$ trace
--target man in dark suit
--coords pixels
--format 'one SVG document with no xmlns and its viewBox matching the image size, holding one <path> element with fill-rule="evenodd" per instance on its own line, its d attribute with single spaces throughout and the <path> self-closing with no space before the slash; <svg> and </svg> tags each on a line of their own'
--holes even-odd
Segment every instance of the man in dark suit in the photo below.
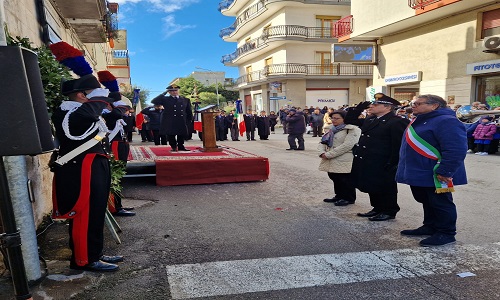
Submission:
<svg viewBox="0 0 500 300">
<path fill-rule="evenodd" d="M 160 135 L 166 135 L 169 144 L 174 152 L 177 151 L 189 151 L 184 146 L 184 141 L 188 134 L 188 127 L 192 120 L 193 116 L 191 104 L 190 100 L 182 96 L 179 96 L 179 86 L 175 85 L 169 85 L 166 92 L 154 98 L 151 102 L 156 105 L 162 105 L 164 109 L 161 116 Z M 165 96 L 168 91 L 169 96 Z"/>
<path fill-rule="evenodd" d="M 163 106 L 161 105 L 154 105 L 154 107 L 147 107 L 140 112 L 142 113 L 149 118 L 149 126 L 148 126 L 153 135 L 153 140 L 155 145 L 165 145 L 167 144 L 166 137 L 165 135 L 160 135 L 160 125 L 161 115 L 163 111 Z"/>
<path fill-rule="evenodd" d="M 399 117 L 394 113 L 395 107 L 401 104 L 396 100 L 381 93 L 376 93 L 374 103 L 362 103 L 353 109 L 349 110 L 350 118 L 345 117 L 349 122 L 360 120 L 356 118 L 352 119 L 353 114 L 359 115 L 369 104 L 368 111 L 369 117 L 365 119 L 361 127 L 362 133 L 359 141 L 353 152 L 354 156 L 352 171 L 352 175 L 355 186 L 361 191 L 369 194 L 372 210 L 366 213 L 357 213 L 362 217 L 368 217 L 370 221 L 382 221 L 394 219 L 400 209 L 397 203 L 397 186 L 395 177 L 399 156 L 399 151 L 404 131 L 410 121 Z"/>
<path fill-rule="evenodd" d="M 256 119 L 255 115 L 253 114 L 251 109 L 248 109 L 247 112 L 248 113 L 244 115 L 244 122 L 245 124 L 247 141 L 251 140 L 254 141 L 255 139 Z"/>
<path fill-rule="evenodd" d="M 223 110 L 222 109 L 215 119 L 216 136 L 216 140 L 218 141 L 222 141 L 227 140 L 227 127 L 228 129 L 227 123 L 227 119 Z"/>
</svg>

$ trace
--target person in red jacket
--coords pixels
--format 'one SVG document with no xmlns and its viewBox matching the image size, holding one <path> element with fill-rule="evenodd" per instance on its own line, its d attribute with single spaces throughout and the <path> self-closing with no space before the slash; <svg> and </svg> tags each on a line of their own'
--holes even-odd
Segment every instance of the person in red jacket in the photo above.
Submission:
<svg viewBox="0 0 500 300">
<path fill-rule="evenodd" d="M 474 139 L 475 139 L 474 143 L 477 144 L 477 152 L 474 154 L 484 156 L 488 154 L 489 147 L 493 138 L 493 136 L 496 132 L 496 124 L 492 121 L 494 117 L 488 116 L 482 118 L 481 122 L 476 128 L 473 134 Z"/>
</svg>

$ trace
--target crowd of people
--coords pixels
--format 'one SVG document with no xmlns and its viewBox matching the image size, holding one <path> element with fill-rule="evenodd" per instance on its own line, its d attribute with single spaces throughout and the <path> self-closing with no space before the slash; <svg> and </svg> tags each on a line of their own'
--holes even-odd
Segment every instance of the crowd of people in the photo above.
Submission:
<svg viewBox="0 0 500 300">
<path fill-rule="evenodd" d="M 421 246 L 441 246 L 455 242 L 457 213 L 452 194 L 455 185 L 467 184 L 464 162 L 466 154 L 475 152 L 480 155 L 487 155 L 488 151 L 497 151 L 498 144 L 491 146 L 498 129 L 485 104 L 473 103 L 472 109 L 476 111 L 485 110 L 485 114 L 474 123 L 464 124 L 457 117 L 455 112 L 459 107 L 450 108 L 445 100 L 435 95 L 418 95 L 404 108 L 399 101 L 378 92 L 373 102 L 363 102 L 349 109 L 342 108 L 328 114 L 332 124 L 324 127 L 324 137 L 318 147 L 320 159 L 319 171 L 326 171 L 333 184 L 334 197 L 323 199 L 337 206 L 346 206 L 354 203 L 356 199 L 355 188 L 368 194 L 372 210 L 357 215 L 372 221 L 385 221 L 394 219 L 400 208 L 397 201 L 397 183 L 409 185 L 414 198 L 423 208 L 423 223 L 419 228 L 402 230 L 401 235 L 414 236 L 428 236 L 420 241 Z"/>
<path fill-rule="evenodd" d="M 228 140 L 228 133 L 233 141 L 239 141 L 239 133 L 249 141 L 255 141 L 257 134 L 260 140 L 268 140 L 278 123 L 283 126 L 283 133 L 288 135 L 288 150 L 305 151 L 304 134 L 309 133 L 318 138 L 318 148 L 320 160 L 319 170 L 326 172 L 333 183 L 334 196 L 323 200 L 338 206 L 346 206 L 356 203 L 356 189 L 368 194 L 372 210 L 356 214 L 371 221 L 385 221 L 394 219 L 399 211 L 397 183 L 408 184 L 416 201 L 422 204 L 424 213 L 422 227 L 400 231 L 404 235 L 430 235 L 419 243 L 423 246 L 439 246 L 454 242 L 456 231 L 456 211 L 452 195 L 455 185 L 467 184 L 463 162 L 467 152 L 477 151 L 478 155 L 486 155 L 491 148 L 497 128 L 492 116 L 485 115 L 475 123 L 465 125 L 457 119 L 455 111 L 459 107 L 450 108 L 445 100 L 435 95 L 419 95 L 405 105 L 383 93 L 377 93 L 372 102 L 364 101 L 353 107 L 343 106 L 336 109 L 325 107 L 294 107 L 281 109 L 276 113 L 263 111 L 257 112 L 250 110 L 243 114 L 243 122 L 239 123 L 235 111 L 228 112 L 220 111 L 214 120 L 218 142 Z M 155 100 L 155 107 L 143 109 L 142 113 L 149 116 L 149 127 L 155 136 L 154 130 L 158 130 L 159 136 L 163 134 L 155 114 L 164 115 L 163 107 L 167 102 Z M 181 136 L 188 130 L 190 117 L 187 104 L 182 106 L 178 99 L 176 113 L 183 128 Z M 183 151 L 182 140 L 167 137 L 173 151 Z M 480 104 L 473 107 L 478 110 L 485 109 Z M 155 138 L 155 144 L 161 144 L 161 138 Z M 439 126 L 446 123 L 446 131 Z M 467 143 L 467 134 L 470 130 L 470 137 Z"/>
<path fill-rule="evenodd" d="M 492 150 L 497 127 L 492 116 L 485 115 L 466 129 L 441 97 L 430 95 L 417 96 L 406 108 L 400 108 L 400 102 L 379 92 L 371 102 L 366 101 L 352 107 L 343 106 L 336 110 L 327 107 L 287 108 L 274 112 L 248 110 L 243 116 L 243 122 L 239 122 L 236 111 L 220 111 L 215 118 L 216 139 L 238 141 L 244 132 L 247 141 L 256 141 L 255 130 L 260 140 L 267 141 L 279 122 L 283 127 L 283 133 L 288 135 L 289 150 L 305 150 L 304 135 L 309 130 L 318 141 L 319 170 L 327 173 L 333 184 L 334 197 L 323 200 L 336 206 L 353 205 L 356 200 L 356 189 L 368 194 L 372 210 L 356 214 L 371 221 L 393 220 L 400 209 L 397 199 L 397 182 L 409 185 L 416 201 L 423 205 L 423 225 L 415 229 L 402 230 L 401 234 L 411 236 L 430 236 L 420 241 L 421 246 L 439 246 L 455 242 L 457 214 L 452 195 L 455 185 L 467 184 L 464 161 L 467 152 L 485 155 Z M 122 102 L 118 89 L 111 91 L 103 81 L 94 77 L 89 66 L 89 73 L 63 83 L 61 92 L 68 98 L 52 116 L 59 147 L 57 159 L 53 162 L 54 180 L 54 218 L 69 219 L 70 268 L 100 272 L 116 271 L 123 257 L 103 255 L 103 227 L 107 208 L 119 216 L 133 216 L 132 208 L 122 207 L 120 195 L 111 193 L 111 165 L 113 161 L 127 162 L 130 143 L 137 128 L 143 142 L 152 142 L 156 145 L 170 145 L 172 151 L 189 151 L 183 144 L 193 133 L 193 111 L 190 100 L 179 95 L 179 86 L 169 85 L 167 91 L 152 100 L 153 106 L 140 110 L 137 117 L 131 107 Z M 52 52 L 58 52 L 55 45 Z"/>
</svg>

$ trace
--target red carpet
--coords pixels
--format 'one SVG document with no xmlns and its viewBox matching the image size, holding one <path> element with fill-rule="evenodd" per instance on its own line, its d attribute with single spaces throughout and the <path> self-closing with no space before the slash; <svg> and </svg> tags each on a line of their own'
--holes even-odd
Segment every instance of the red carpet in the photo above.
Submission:
<svg viewBox="0 0 500 300">
<path fill-rule="evenodd" d="M 129 158 L 131 163 L 139 161 L 141 162 L 154 161 L 156 166 L 156 183 L 160 186 L 189 185 L 187 184 L 206 184 L 236 182 L 258 181 L 267 180 L 269 177 L 269 162 L 267 158 L 262 157 L 233 148 L 227 147 L 222 147 L 223 152 L 201 152 L 197 146 L 185 147 L 191 151 L 171 152 L 170 146 L 131 146 L 131 150 Z"/>
</svg>

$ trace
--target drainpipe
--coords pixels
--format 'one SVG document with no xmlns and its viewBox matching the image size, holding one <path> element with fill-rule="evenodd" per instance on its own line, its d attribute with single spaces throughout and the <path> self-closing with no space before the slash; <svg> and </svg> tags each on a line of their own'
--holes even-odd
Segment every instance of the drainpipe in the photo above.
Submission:
<svg viewBox="0 0 500 300">
<path fill-rule="evenodd" d="M 49 32 L 49 24 L 48 24 L 45 12 L 45 0 L 34 0 L 36 5 L 38 18 L 38 22 L 41 28 L 40 32 L 40 36 L 43 44 L 47 45 L 48 47 L 50 43 Z"/>
<path fill-rule="evenodd" d="M 30 201 L 30 194 L 28 188 L 28 180 L 26 160 L 24 156 L 4 156 L 4 166 L 9 185 L 9 190 L 12 201 L 14 215 L 16 223 L 20 231 L 21 239 L 22 243 L 21 248 L 27 280 L 30 282 L 35 282 L 41 279 L 41 273 L 40 264 L 36 234 L 36 227 L 34 219 L 34 215 L 32 205 Z"/>
<path fill-rule="evenodd" d="M 0 241 L 8 254 L 7 257 L 13 282 L 16 298 L 17 300 L 26 299 L 33 299 L 29 291 L 21 248 L 21 236 L 16 224 L 14 209 L 9 190 L 9 182 L 4 165 L 4 161 L 2 156 L 0 156 L 0 214 L 2 221 L 3 228 L 5 232 L 1 236 Z M 5 24 L 4 1 L 0 0 L 0 47 L 7 46 L 7 42 L 4 27 Z M 11 163 L 19 159 L 13 156 L 13 160 L 9 159 Z M 37 265 L 39 266 L 38 258 Z"/>
</svg>

